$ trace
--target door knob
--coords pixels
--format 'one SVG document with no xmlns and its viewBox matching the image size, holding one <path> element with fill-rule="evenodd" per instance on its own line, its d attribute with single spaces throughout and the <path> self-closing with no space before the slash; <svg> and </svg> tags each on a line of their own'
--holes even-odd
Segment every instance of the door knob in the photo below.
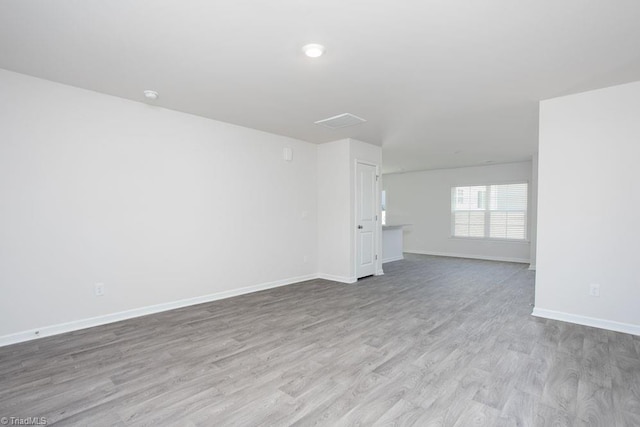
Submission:
<svg viewBox="0 0 640 427">
<path fill-rule="evenodd" d="M 363 229 L 363 226 L 362 225 L 358 225 L 358 229 Z"/>
</svg>

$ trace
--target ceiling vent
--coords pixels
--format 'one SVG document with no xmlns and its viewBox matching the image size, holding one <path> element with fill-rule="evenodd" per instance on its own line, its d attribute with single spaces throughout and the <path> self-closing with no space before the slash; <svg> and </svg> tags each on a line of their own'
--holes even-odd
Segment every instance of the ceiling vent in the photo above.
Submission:
<svg viewBox="0 0 640 427">
<path fill-rule="evenodd" d="M 331 129 L 338 129 L 355 125 L 360 124 L 366 122 L 366 120 L 352 114 L 348 113 L 344 113 L 336 116 L 314 122 L 316 124 L 321 125 L 327 127 Z"/>
</svg>

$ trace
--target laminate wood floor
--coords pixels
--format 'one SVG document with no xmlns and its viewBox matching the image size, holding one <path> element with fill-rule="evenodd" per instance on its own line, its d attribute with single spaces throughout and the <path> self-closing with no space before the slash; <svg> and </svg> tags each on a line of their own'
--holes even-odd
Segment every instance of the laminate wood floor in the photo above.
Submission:
<svg viewBox="0 0 640 427">
<path fill-rule="evenodd" d="M 49 423 L 59 425 L 298 426 L 398 425 L 403 426 L 640 426 L 640 337 L 531 317 L 534 273 L 521 264 L 411 255 L 404 260 L 385 265 L 385 276 L 368 278 L 351 285 L 316 280 L 0 348 L 0 417 L 46 417 Z"/>
</svg>

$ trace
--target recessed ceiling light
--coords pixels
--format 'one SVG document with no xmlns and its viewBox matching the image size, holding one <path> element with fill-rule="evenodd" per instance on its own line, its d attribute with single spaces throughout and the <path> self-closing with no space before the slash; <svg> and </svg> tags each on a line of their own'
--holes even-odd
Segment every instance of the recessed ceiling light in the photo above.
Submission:
<svg viewBox="0 0 640 427">
<path fill-rule="evenodd" d="M 302 47 L 302 49 L 306 56 L 313 58 L 316 58 L 322 56 L 325 51 L 326 50 L 324 46 L 319 44 L 308 44 Z"/>
<path fill-rule="evenodd" d="M 150 100 L 154 100 L 158 99 L 159 95 L 158 92 L 151 90 L 146 90 L 143 92 L 145 97 Z"/>
</svg>

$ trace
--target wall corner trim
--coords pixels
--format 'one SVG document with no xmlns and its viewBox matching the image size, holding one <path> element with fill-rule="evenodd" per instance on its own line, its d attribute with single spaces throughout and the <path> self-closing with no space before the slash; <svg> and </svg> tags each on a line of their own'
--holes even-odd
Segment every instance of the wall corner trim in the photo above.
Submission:
<svg viewBox="0 0 640 427">
<path fill-rule="evenodd" d="M 562 321 L 581 325 L 593 327 L 640 336 L 640 325 L 631 324 L 596 318 L 578 315 L 557 311 L 538 308 L 537 307 L 533 309 L 532 315 L 538 317 L 554 320 Z"/>
</svg>

